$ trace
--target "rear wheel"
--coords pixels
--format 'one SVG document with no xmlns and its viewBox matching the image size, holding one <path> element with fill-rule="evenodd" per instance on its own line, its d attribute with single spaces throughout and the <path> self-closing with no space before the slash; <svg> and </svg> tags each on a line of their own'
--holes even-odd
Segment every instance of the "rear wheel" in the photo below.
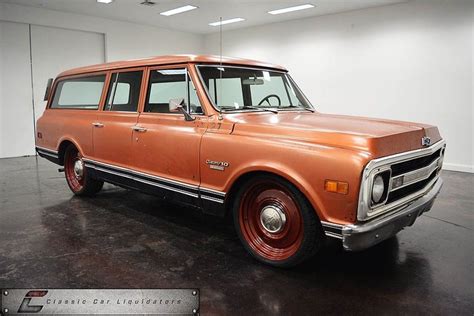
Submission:
<svg viewBox="0 0 474 316">
<path fill-rule="evenodd" d="M 233 204 L 234 223 L 240 238 L 246 249 L 257 259 L 268 264 L 281 267 L 290 267 L 302 262 L 315 254 L 320 247 L 323 237 L 321 225 L 313 209 L 300 191 L 290 183 L 276 176 L 268 175 L 258 176 L 247 182 L 239 189 Z"/>
<path fill-rule="evenodd" d="M 66 180 L 69 187 L 74 194 L 79 195 L 93 195 L 100 191 L 103 185 L 103 181 L 98 180 L 90 177 L 85 166 L 84 167 L 84 162 L 80 153 L 74 145 L 69 145 L 66 149 L 64 157 L 64 168 Z"/>
</svg>

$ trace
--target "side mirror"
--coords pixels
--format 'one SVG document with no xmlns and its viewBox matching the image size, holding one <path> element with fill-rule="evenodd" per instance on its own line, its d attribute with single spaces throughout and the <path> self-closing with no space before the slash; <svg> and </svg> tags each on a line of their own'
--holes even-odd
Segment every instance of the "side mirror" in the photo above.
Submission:
<svg viewBox="0 0 474 316">
<path fill-rule="evenodd" d="M 173 113 L 175 112 L 179 112 L 183 114 L 185 118 L 186 121 L 192 121 L 196 119 L 193 117 L 185 110 L 184 105 L 184 100 L 183 98 L 179 98 L 177 99 L 170 99 L 169 104 L 169 112 Z"/>
</svg>

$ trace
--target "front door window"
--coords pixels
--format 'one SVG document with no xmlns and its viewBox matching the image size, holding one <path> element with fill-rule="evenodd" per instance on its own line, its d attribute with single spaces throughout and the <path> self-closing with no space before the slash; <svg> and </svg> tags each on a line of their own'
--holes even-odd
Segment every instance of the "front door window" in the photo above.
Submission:
<svg viewBox="0 0 474 316">
<path fill-rule="evenodd" d="M 188 112 L 194 114 L 204 114 L 193 83 L 186 69 L 182 68 L 183 69 L 160 69 L 151 71 L 149 80 L 148 93 L 145 106 L 145 112 L 162 113 L 169 113 L 169 101 L 172 99 L 184 99 L 185 106 Z"/>
</svg>

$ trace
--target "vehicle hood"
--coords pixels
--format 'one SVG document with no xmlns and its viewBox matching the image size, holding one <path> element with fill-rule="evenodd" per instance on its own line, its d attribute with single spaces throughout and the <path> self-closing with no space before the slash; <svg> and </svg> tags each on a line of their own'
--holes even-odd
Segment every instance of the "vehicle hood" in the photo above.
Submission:
<svg viewBox="0 0 474 316">
<path fill-rule="evenodd" d="M 371 154 L 372 158 L 376 158 L 417 149 L 423 148 L 421 141 L 423 136 L 429 136 L 432 145 L 441 139 L 438 129 L 434 126 L 424 124 L 400 121 L 351 116 L 347 116 L 295 111 L 287 112 L 281 111 L 277 114 L 269 112 L 251 112 L 226 115 L 226 119 L 234 123 L 233 134 L 248 135 L 286 139 L 298 141 L 305 141 L 317 144 L 365 151 Z"/>
</svg>

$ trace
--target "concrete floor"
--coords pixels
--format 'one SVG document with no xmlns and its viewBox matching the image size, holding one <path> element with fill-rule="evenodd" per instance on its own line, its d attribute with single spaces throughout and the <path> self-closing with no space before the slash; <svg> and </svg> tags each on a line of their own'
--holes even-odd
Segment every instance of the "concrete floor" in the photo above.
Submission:
<svg viewBox="0 0 474 316">
<path fill-rule="evenodd" d="M 162 202 L 157 198 L 108 185 L 96 198 L 78 198 L 72 196 L 61 173 L 57 173 L 57 166 L 40 158 L 0 159 L 0 287 L 51 288 L 69 287 L 74 288 L 201 288 L 201 313 L 207 315 L 239 314 L 244 315 L 282 314 L 347 313 L 472 315 L 474 308 L 473 237 L 474 175 L 444 171 L 445 186 L 432 210 L 418 219 L 414 226 L 406 229 L 397 236 L 367 251 L 356 253 L 343 252 L 338 242 L 330 242 L 317 258 L 296 269 L 284 270 L 268 267 L 253 260 L 241 246 L 230 224 L 222 220 L 201 215 L 195 211 Z"/>
</svg>

